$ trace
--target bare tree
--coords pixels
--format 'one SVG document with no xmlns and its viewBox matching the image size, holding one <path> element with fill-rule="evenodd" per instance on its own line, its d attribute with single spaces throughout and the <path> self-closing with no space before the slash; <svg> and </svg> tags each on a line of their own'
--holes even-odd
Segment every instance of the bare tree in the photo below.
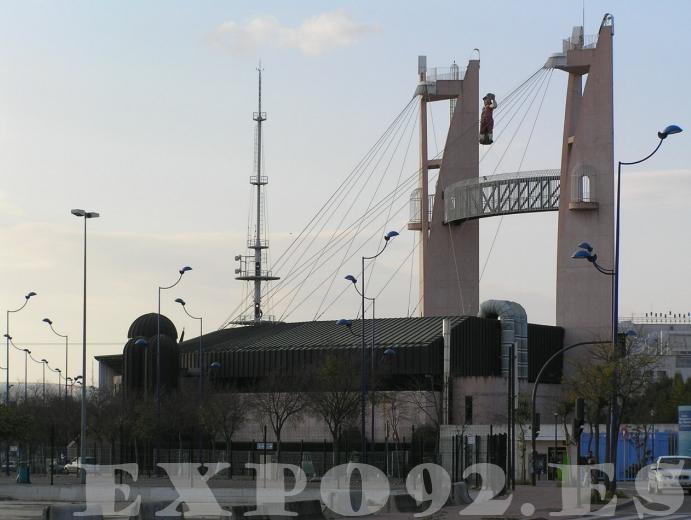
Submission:
<svg viewBox="0 0 691 520">
<path fill-rule="evenodd" d="M 249 401 L 246 395 L 242 394 L 231 388 L 226 390 L 222 393 L 211 394 L 206 398 L 201 410 L 201 421 L 204 427 L 214 436 L 221 435 L 225 443 L 225 459 L 230 462 L 229 457 L 229 451 L 234 434 L 246 423 L 249 406 Z"/>
<path fill-rule="evenodd" d="M 438 460 L 440 445 L 440 427 L 443 422 L 443 392 L 435 390 L 433 377 L 428 375 L 424 379 L 416 378 L 411 378 L 409 386 L 410 390 L 401 392 L 401 400 L 405 402 L 423 414 L 433 430 L 436 432 L 434 453 Z"/>
<path fill-rule="evenodd" d="M 635 341 L 627 341 L 622 345 L 614 346 L 610 343 L 599 346 L 591 350 L 591 356 L 586 360 L 580 360 L 575 363 L 572 377 L 565 380 L 573 395 L 584 398 L 599 413 L 602 403 L 615 399 L 619 409 L 619 418 L 628 415 L 637 407 L 639 402 L 644 402 L 644 393 L 653 382 L 653 372 L 658 362 L 657 358 Z M 619 433 L 619 424 L 612 424 L 610 429 L 614 437 L 609 441 L 616 446 Z M 614 491 L 613 485 L 609 485 L 609 494 Z"/>
<path fill-rule="evenodd" d="M 298 419 L 303 413 L 307 404 L 301 378 L 289 378 L 277 372 L 264 378 L 251 398 L 251 406 L 259 418 L 268 422 L 275 436 L 277 444 L 276 457 L 280 462 L 282 432 L 287 423 Z"/>
<path fill-rule="evenodd" d="M 352 363 L 344 359 L 344 356 L 328 355 L 320 367 L 316 370 L 312 387 L 313 391 L 308 396 L 310 408 L 315 414 L 324 420 L 331 434 L 333 443 L 333 464 L 338 462 L 341 436 L 344 430 L 357 417 L 361 396 L 357 389 L 357 384 Z"/>
</svg>

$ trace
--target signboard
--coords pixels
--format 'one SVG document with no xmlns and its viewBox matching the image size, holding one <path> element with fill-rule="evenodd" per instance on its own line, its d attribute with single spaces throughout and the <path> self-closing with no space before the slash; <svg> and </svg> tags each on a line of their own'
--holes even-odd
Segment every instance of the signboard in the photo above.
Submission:
<svg viewBox="0 0 691 520">
<path fill-rule="evenodd" d="M 679 429 L 678 440 L 678 455 L 683 456 L 691 456 L 691 406 L 678 406 L 678 425 Z"/>
<path fill-rule="evenodd" d="M 261 442 L 258 442 L 257 445 L 256 449 L 259 450 L 265 450 L 263 449 L 269 450 L 273 450 L 273 442 L 269 442 L 265 443 Z"/>
</svg>

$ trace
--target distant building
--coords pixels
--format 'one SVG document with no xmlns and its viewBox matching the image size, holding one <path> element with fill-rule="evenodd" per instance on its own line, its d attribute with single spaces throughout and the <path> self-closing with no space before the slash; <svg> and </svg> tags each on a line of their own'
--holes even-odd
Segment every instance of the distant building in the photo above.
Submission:
<svg viewBox="0 0 691 520">
<path fill-rule="evenodd" d="M 687 315 L 669 313 L 665 315 L 650 313 L 643 317 L 634 317 L 621 322 L 620 327 L 621 331 L 632 330 L 636 332 L 638 340 L 642 342 L 649 353 L 659 356 L 659 363 L 656 369 L 656 378 L 666 376 L 672 379 L 677 373 L 685 380 L 691 376 L 691 318 Z"/>
</svg>

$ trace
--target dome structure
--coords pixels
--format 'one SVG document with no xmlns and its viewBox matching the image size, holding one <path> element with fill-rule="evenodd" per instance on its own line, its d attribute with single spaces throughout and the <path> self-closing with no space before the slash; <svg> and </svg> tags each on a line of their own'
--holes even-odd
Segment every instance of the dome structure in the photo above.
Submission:
<svg viewBox="0 0 691 520">
<path fill-rule="evenodd" d="M 145 348 L 134 343 L 141 337 L 136 337 L 128 340 L 123 349 L 123 385 L 127 393 L 134 392 L 139 392 L 143 390 L 144 384 Z"/>
<path fill-rule="evenodd" d="M 157 335 L 157 323 L 158 313 L 148 313 L 137 318 L 130 326 L 127 335 L 129 339 L 140 337 L 150 338 Z M 177 341 L 178 336 L 176 328 L 172 321 L 163 315 L 160 315 L 160 334 L 165 335 L 174 340 L 172 341 Z"/>
</svg>

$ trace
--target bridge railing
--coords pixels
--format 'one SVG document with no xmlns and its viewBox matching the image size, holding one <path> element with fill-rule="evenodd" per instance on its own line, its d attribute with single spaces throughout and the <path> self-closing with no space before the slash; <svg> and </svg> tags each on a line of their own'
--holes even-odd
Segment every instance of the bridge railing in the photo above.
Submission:
<svg viewBox="0 0 691 520">
<path fill-rule="evenodd" d="M 528 212 L 551 211 L 558 209 L 560 188 L 560 169 L 525 171 L 473 178 L 455 183 L 444 190 L 445 222 L 453 222 L 505 214 Z"/>
<path fill-rule="evenodd" d="M 458 67 L 451 66 L 449 67 L 438 67 L 428 68 L 426 71 L 426 81 L 431 82 L 442 80 L 463 80 L 467 69 Z"/>
<path fill-rule="evenodd" d="M 581 48 L 586 49 L 591 49 L 596 48 L 598 39 L 598 34 L 594 34 L 590 35 L 585 35 L 582 42 L 580 38 L 570 37 L 563 40 L 563 54 L 570 50 L 579 49 Z"/>
<path fill-rule="evenodd" d="M 417 188 L 410 194 L 410 205 L 409 224 L 421 224 L 421 190 Z M 428 195 L 428 221 L 431 221 L 434 201 L 434 195 Z"/>
</svg>

